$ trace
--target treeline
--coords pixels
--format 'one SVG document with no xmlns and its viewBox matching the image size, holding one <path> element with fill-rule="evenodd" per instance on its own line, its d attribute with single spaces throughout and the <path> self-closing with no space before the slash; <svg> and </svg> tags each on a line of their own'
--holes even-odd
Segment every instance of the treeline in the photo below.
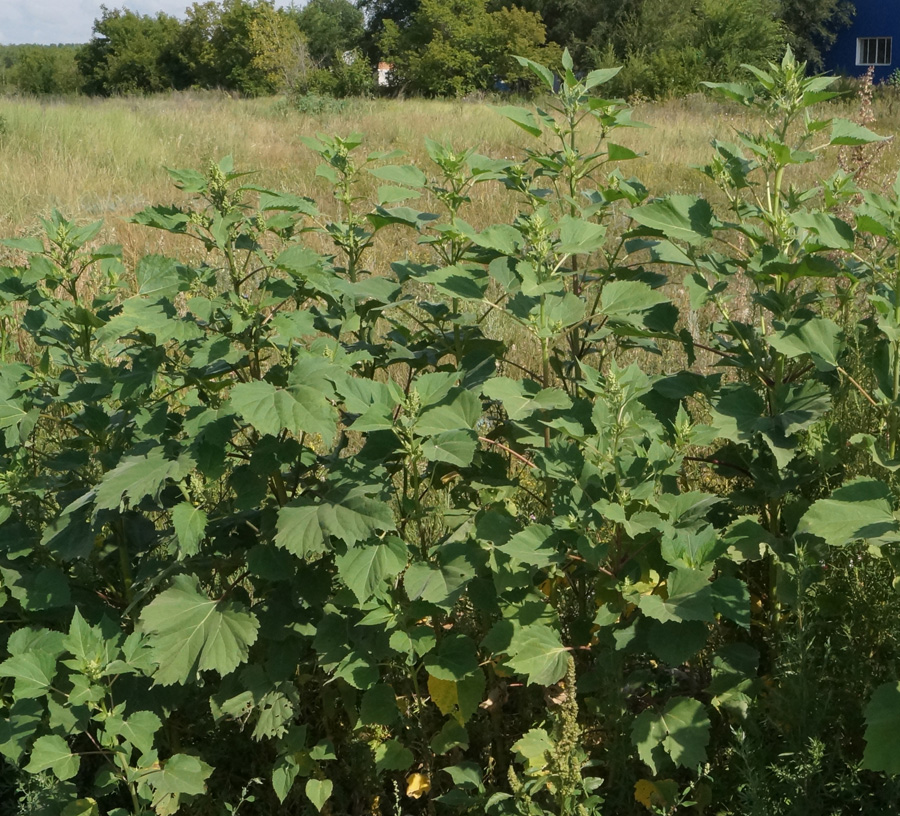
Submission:
<svg viewBox="0 0 900 816">
<path fill-rule="evenodd" d="M 0 89 L 6 92 L 16 91 L 31 94 L 67 94 L 77 92 L 82 84 L 75 58 L 80 46 L 72 45 L 6 45 L 0 47 Z"/>
<path fill-rule="evenodd" d="M 163 13 L 148 15 L 102 6 L 89 43 L 81 46 L 9 46 L 0 50 L 0 88 L 28 93 L 81 93 L 107 95 L 215 87 L 252 96 L 272 93 L 358 95 L 374 90 L 374 67 L 379 61 L 391 64 L 390 83 L 395 90 L 430 96 L 457 96 L 501 86 L 527 91 L 532 79 L 513 58 L 513 54 L 552 64 L 565 47 L 572 53 L 577 69 L 624 66 L 611 90 L 622 95 L 665 96 L 693 91 L 701 79 L 728 80 L 742 63 L 759 62 L 778 56 L 787 44 L 814 69 L 822 69 L 824 57 L 840 29 L 851 21 L 854 8 L 849 0 L 590 0 L 313 0 L 301 7 L 277 8 L 272 0 L 210 0 L 189 6 L 182 19 Z"/>
</svg>

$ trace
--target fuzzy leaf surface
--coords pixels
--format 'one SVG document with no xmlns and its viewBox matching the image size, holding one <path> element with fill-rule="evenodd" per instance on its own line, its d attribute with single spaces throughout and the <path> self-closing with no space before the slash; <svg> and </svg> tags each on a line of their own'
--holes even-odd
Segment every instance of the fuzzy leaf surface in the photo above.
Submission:
<svg viewBox="0 0 900 816">
<path fill-rule="evenodd" d="M 212 670 L 226 676 L 247 659 L 250 646 L 256 641 L 259 624 L 255 616 L 237 601 L 211 599 L 200 589 L 196 577 L 182 575 L 175 578 L 171 587 L 163 592 L 142 611 L 140 618 L 141 629 L 146 633 L 153 661 L 158 667 L 152 676 L 159 685 L 185 684 L 196 681 L 199 672 Z"/>
</svg>

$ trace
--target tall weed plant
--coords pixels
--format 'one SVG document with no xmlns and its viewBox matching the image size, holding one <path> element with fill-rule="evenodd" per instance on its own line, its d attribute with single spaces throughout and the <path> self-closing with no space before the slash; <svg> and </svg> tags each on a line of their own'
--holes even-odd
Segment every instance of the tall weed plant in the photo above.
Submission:
<svg viewBox="0 0 900 816">
<path fill-rule="evenodd" d="M 100 223 L 80 225 L 54 211 L 40 236 L 4 242 L 21 260 L 0 271 L 0 630 L 0 778 L 3 815 L 164 816 L 171 814 L 393 814 L 888 813 L 898 797 L 900 703 L 896 612 L 900 380 L 900 190 L 866 191 L 843 170 L 811 188 L 799 182 L 825 152 L 880 144 L 882 137 L 847 119 L 818 117 L 835 93 L 789 54 L 766 68 L 746 67 L 751 81 L 709 86 L 766 124 L 714 143 L 704 172 L 717 200 L 678 194 L 657 198 L 623 169 L 638 155 L 619 141 L 636 124 L 626 103 L 600 95 L 616 69 L 576 76 L 567 53 L 559 73 L 521 59 L 548 93 L 546 108 L 499 107 L 531 141 L 519 157 L 499 159 L 429 139 L 425 167 L 393 151 L 364 152 L 361 134 L 306 138 L 334 198 L 329 205 L 257 185 L 228 158 L 199 169 L 169 170 L 183 203 L 142 209 L 132 221 L 196 246 L 190 258 L 147 254 L 129 269 L 119 247 L 99 244 Z M 467 218 L 482 189 L 514 201 L 516 217 L 478 229 Z M 371 274 L 385 236 L 401 234 L 409 250 L 383 275 Z"/>
</svg>

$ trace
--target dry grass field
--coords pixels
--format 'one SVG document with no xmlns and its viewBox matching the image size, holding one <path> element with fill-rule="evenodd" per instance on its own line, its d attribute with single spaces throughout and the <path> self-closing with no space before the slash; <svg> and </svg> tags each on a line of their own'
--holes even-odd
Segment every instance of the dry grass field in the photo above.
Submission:
<svg viewBox="0 0 900 816">
<path fill-rule="evenodd" d="M 179 199 L 164 168 L 203 167 L 209 160 L 232 154 L 237 168 L 257 171 L 254 183 L 313 197 L 326 207 L 330 196 L 326 184 L 315 176 L 316 155 L 302 144 L 299 137 L 320 132 L 341 135 L 362 131 L 368 150 L 402 149 L 411 161 L 427 169 L 423 138 L 428 137 L 497 157 L 519 157 L 532 139 L 481 101 L 359 100 L 337 103 L 317 114 L 301 113 L 274 99 L 236 100 L 222 93 L 184 93 L 148 98 L 49 100 L 22 98 L 0 98 L 0 237 L 34 234 L 39 228 L 39 218 L 55 207 L 76 220 L 105 220 L 103 241 L 123 244 L 127 261 L 149 252 L 174 251 L 170 238 L 125 222 L 128 216 L 152 203 L 173 203 Z M 751 126 L 737 108 L 726 106 L 698 94 L 685 100 L 638 104 L 633 118 L 650 126 L 615 132 L 617 140 L 645 155 L 622 169 L 640 179 L 655 194 L 704 191 L 704 178 L 691 168 L 708 160 L 711 138 L 731 139 L 736 128 Z M 494 195 L 490 185 L 480 187 L 466 216 L 477 225 L 510 218 L 510 197 Z M 876 130 L 889 135 L 900 127 L 900 104 L 884 98 L 876 101 Z M 900 163 L 900 145 L 892 142 L 882 157 L 874 180 L 892 175 Z M 851 98 L 824 111 L 823 115 L 853 116 L 855 102 Z M 829 165 L 816 164 L 816 173 Z M 393 248 L 381 247 L 385 257 Z"/>
</svg>

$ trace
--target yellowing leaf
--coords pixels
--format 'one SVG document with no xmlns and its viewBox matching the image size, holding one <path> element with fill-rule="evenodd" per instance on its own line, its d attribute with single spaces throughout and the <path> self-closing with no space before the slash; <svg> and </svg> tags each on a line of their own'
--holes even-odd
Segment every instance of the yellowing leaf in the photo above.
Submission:
<svg viewBox="0 0 900 816">
<path fill-rule="evenodd" d="M 459 701 L 457 682 L 449 680 L 442 680 L 429 674 L 428 679 L 428 687 L 429 693 L 433 701 L 442 714 L 447 715 L 455 714 Z"/>
<path fill-rule="evenodd" d="M 634 797 L 637 802 L 645 806 L 646 808 L 651 809 L 653 805 L 653 796 L 656 792 L 656 788 L 653 782 L 645 779 L 640 779 L 634 786 L 635 790 Z"/>
<path fill-rule="evenodd" d="M 61 811 L 61 816 L 98 816 L 99 812 L 96 800 L 92 798 L 81 798 L 71 802 Z"/>
<path fill-rule="evenodd" d="M 432 700 L 442 714 L 453 717 L 460 725 L 464 725 L 476 712 L 484 698 L 485 682 L 483 671 L 479 670 L 473 674 L 459 681 L 445 680 L 429 674 L 428 681 L 428 687 Z"/>
<path fill-rule="evenodd" d="M 635 785 L 635 800 L 650 810 L 657 808 L 669 808 L 673 806 L 678 793 L 677 782 L 668 779 L 653 781 L 641 778 Z"/>
<path fill-rule="evenodd" d="M 406 795 L 411 798 L 418 799 L 430 791 L 431 787 L 430 779 L 427 775 L 420 773 L 412 773 L 407 778 L 407 784 Z"/>
</svg>

